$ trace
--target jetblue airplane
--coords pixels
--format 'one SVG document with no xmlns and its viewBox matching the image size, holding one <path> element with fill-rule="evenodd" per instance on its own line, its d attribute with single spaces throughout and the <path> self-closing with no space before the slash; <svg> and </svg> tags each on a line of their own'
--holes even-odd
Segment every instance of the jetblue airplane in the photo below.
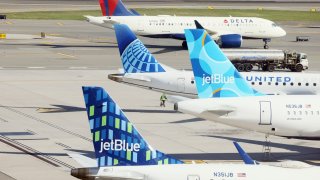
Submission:
<svg viewBox="0 0 320 180">
<path fill-rule="evenodd" d="M 248 83 L 224 54 L 217 45 L 204 30 L 186 30 L 186 35 L 190 57 L 193 69 L 199 99 L 188 100 L 179 102 L 175 104 L 175 108 L 182 112 L 213 121 L 228 125 L 260 132 L 269 135 L 274 135 L 292 138 L 311 139 L 320 139 L 320 96 L 315 95 L 269 96 L 264 93 L 253 88 Z"/>
<path fill-rule="evenodd" d="M 196 23 L 203 28 L 207 30 L 210 34 L 219 44 L 223 48 L 236 48 L 241 47 L 242 39 L 262 39 L 265 43 L 264 47 L 265 49 L 269 48 L 267 44 L 271 39 L 285 36 L 286 32 L 280 27 L 272 21 L 260 18 L 250 17 L 198 17 L 158 15 L 160 16 L 139 16 L 136 12 L 130 11 L 125 7 L 121 0 L 100 0 L 100 4 L 103 16 L 98 17 L 86 16 L 87 21 L 95 25 L 110 28 L 112 29 L 114 24 L 126 24 L 138 35 L 153 38 L 171 38 L 181 40 L 183 40 L 182 46 L 186 49 L 186 44 L 184 32 L 184 29 L 196 28 Z"/>
<path fill-rule="evenodd" d="M 159 151 L 151 147 L 148 143 L 140 134 L 135 127 L 127 118 L 121 109 L 103 89 L 99 87 L 83 87 L 83 93 L 92 136 L 97 163 L 97 167 L 91 167 L 72 169 L 71 175 L 81 179 L 92 179 L 143 180 L 207 180 L 211 179 L 220 180 L 227 179 L 234 180 L 238 179 L 245 180 L 254 180 L 259 179 L 263 180 L 278 179 L 288 179 L 292 180 L 311 179 L 320 179 L 319 167 L 312 166 L 299 168 L 287 168 L 265 165 L 255 165 L 255 162 L 246 156 L 244 159 L 247 164 L 186 164 L 182 161 Z"/>
<path fill-rule="evenodd" d="M 194 76 L 192 71 L 180 71 L 159 63 L 156 59 L 130 29 L 128 26 L 120 24 L 115 24 L 114 27 L 121 59 L 124 71 L 124 74 L 109 74 L 109 79 L 122 83 L 165 93 L 172 95 L 176 95 L 191 98 L 197 98 L 197 94 L 196 87 L 194 83 Z M 241 74 L 246 80 L 249 83 L 258 90 L 266 94 L 285 94 L 289 95 L 298 94 L 318 94 L 320 91 L 320 78 L 319 74 L 305 73 L 296 73 L 292 72 L 288 73 L 280 72 L 275 72 L 271 73 L 265 72 L 241 72 Z"/>
</svg>

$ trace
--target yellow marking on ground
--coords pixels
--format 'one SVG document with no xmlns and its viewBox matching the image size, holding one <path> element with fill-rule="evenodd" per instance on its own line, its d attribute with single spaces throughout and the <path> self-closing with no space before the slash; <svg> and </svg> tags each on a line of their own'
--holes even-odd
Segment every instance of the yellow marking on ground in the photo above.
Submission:
<svg viewBox="0 0 320 180">
<path fill-rule="evenodd" d="M 207 163 L 203 160 L 186 160 L 182 161 L 185 162 L 187 164 L 202 164 Z"/>
<path fill-rule="evenodd" d="M 52 33 L 54 34 L 46 34 L 49 36 L 61 36 L 61 34 L 56 34 Z"/>
<path fill-rule="evenodd" d="M 212 92 L 213 95 L 217 93 L 223 89 L 221 88 L 220 88 L 216 89 L 216 90 Z"/>
<path fill-rule="evenodd" d="M 75 59 L 76 57 L 75 56 L 63 53 L 56 53 L 59 55 L 70 58 Z"/>
<path fill-rule="evenodd" d="M 62 26 L 64 26 L 64 24 L 60 22 L 57 22 L 57 25 Z"/>
<path fill-rule="evenodd" d="M 5 21 L 5 24 L 12 25 L 13 23 L 9 21 Z"/>
</svg>

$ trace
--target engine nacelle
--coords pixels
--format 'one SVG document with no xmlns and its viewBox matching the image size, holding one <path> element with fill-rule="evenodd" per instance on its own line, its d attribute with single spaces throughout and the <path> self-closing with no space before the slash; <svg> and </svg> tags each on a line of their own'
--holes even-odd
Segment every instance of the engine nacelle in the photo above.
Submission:
<svg viewBox="0 0 320 180">
<path fill-rule="evenodd" d="M 218 43 L 221 48 L 237 48 L 241 47 L 242 41 L 242 36 L 238 34 L 229 34 L 227 35 L 221 35 L 219 39 L 218 38 Z"/>
</svg>

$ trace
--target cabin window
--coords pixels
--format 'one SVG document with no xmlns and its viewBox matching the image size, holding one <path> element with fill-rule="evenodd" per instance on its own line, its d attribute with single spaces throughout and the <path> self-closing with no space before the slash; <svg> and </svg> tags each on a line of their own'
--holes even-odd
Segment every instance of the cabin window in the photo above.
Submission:
<svg viewBox="0 0 320 180">
<path fill-rule="evenodd" d="M 313 86 L 316 86 L 318 84 L 314 83 L 313 82 Z"/>
<path fill-rule="evenodd" d="M 312 114 L 310 115 L 313 115 L 313 111 L 309 112 Z"/>
<path fill-rule="evenodd" d="M 262 85 L 262 82 L 259 82 L 259 85 Z"/>
<path fill-rule="evenodd" d="M 291 82 L 290 85 L 293 86 L 294 84 L 295 83 Z"/>
<path fill-rule="evenodd" d="M 302 115 L 302 111 L 299 111 L 299 115 Z"/>
<path fill-rule="evenodd" d="M 296 111 L 293 111 L 293 114 L 296 115 Z"/>
<path fill-rule="evenodd" d="M 318 111 L 317 110 L 317 115 L 320 115 L 320 112 Z"/>
<path fill-rule="evenodd" d="M 271 85 L 271 82 L 268 82 L 268 85 Z"/>
<path fill-rule="evenodd" d="M 301 83 L 299 81 L 298 86 L 301 86 Z"/>
<path fill-rule="evenodd" d="M 286 86 L 286 83 L 284 81 L 283 86 Z"/>
<path fill-rule="evenodd" d="M 305 114 L 308 115 L 308 111 L 305 111 Z"/>
<path fill-rule="evenodd" d="M 252 85 L 255 85 L 255 82 L 251 82 Z"/>
<path fill-rule="evenodd" d="M 275 85 L 278 86 L 278 82 L 276 82 Z"/>
<path fill-rule="evenodd" d="M 309 83 L 306 83 L 306 86 L 309 86 Z"/>
<path fill-rule="evenodd" d="M 191 80 L 191 84 L 194 84 L 194 80 Z"/>
<path fill-rule="evenodd" d="M 287 114 L 290 115 L 290 111 L 287 111 Z"/>
</svg>

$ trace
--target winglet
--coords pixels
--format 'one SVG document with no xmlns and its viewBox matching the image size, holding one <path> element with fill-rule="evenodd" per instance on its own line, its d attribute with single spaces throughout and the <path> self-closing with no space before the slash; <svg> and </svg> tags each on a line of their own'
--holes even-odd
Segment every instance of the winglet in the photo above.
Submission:
<svg viewBox="0 0 320 180">
<path fill-rule="evenodd" d="M 120 108 L 103 88 L 99 87 L 82 87 L 88 117 L 94 145 L 95 153 L 98 162 L 98 166 L 124 166 L 147 165 L 179 164 L 182 164 L 183 162 L 154 149 L 149 145 L 139 133 L 133 124 L 128 119 Z"/>
<path fill-rule="evenodd" d="M 194 20 L 195 24 L 197 29 L 204 29 L 204 27 L 196 20 Z"/>
<path fill-rule="evenodd" d="M 186 29 L 185 32 L 188 48 L 189 53 L 197 88 L 199 98 L 217 98 L 249 96 L 262 96 L 265 95 L 257 91 L 249 85 L 234 66 L 208 34 L 205 30 L 201 29 Z"/>
<path fill-rule="evenodd" d="M 233 142 L 233 143 L 236 148 L 238 152 L 245 164 L 249 164 L 254 165 L 259 164 L 249 156 L 241 147 L 237 142 Z"/>
<path fill-rule="evenodd" d="M 163 66 L 159 63 L 143 44 L 130 29 L 127 25 L 123 24 L 115 24 L 114 27 L 118 44 L 120 54 L 122 61 L 123 66 L 125 73 L 147 73 L 164 72 L 166 71 Z"/>
</svg>

